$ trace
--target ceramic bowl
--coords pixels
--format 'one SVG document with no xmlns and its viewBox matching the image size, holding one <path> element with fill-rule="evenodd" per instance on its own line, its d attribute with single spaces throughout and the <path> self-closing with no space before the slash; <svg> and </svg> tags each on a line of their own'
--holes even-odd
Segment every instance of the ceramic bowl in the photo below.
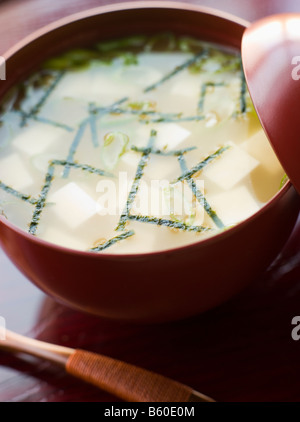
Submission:
<svg viewBox="0 0 300 422">
<path fill-rule="evenodd" d="M 289 237 L 297 219 L 300 200 L 292 185 L 288 182 L 260 211 L 236 226 L 212 237 L 191 245 L 161 252 L 131 255 L 116 255 L 74 251 L 45 242 L 19 229 L 1 216 L 0 221 L 0 240 L 2 248 L 19 270 L 34 284 L 55 299 L 73 308 L 108 318 L 141 322 L 161 322 L 181 319 L 203 312 L 224 302 L 239 292 L 261 274 L 278 254 Z M 219 12 L 185 4 L 162 2 L 134 3 L 103 7 L 80 13 L 51 24 L 28 37 L 5 54 L 7 80 L 0 82 L 0 99 L 7 90 L 21 79 L 29 75 L 43 60 L 68 48 L 82 46 L 96 41 L 138 33 L 151 33 L 167 31 L 193 36 L 240 50 L 243 33 L 247 23 L 234 17 Z"/>
</svg>

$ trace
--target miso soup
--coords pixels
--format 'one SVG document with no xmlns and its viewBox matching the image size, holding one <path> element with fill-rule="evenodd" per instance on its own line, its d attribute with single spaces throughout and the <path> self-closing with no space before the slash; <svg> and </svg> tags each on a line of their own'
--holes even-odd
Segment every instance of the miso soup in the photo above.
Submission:
<svg viewBox="0 0 300 422">
<path fill-rule="evenodd" d="M 279 190 L 284 173 L 261 127 L 248 93 L 239 55 L 220 46 L 173 34 L 161 34 L 154 36 L 134 36 L 122 39 L 100 42 L 90 48 L 78 48 L 48 60 L 33 75 L 13 89 L 2 104 L 0 135 L 0 204 L 2 213 L 8 220 L 34 236 L 59 245 L 78 250 L 117 254 L 153 252 L 191 244 L 233 226 L 254 214 Z"/>
</svg>

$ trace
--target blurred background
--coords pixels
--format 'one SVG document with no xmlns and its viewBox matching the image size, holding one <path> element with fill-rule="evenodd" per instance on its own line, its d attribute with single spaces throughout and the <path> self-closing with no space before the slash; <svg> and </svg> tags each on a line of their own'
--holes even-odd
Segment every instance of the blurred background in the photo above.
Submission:
<svg viewBox="0 0 300 422">
<path fill-rule="evenodd" d="M 0 0 L 0 25 L 1 31 L 0 46 L 1 52 L 5 51 L 10 45 L 29 33 L 33 30 L 64 16 L 86 9 L 108 4 L 124 3 L 124 0 L 18 0 Z M 264 16 L 276 13 L 287 12 L 300 12 L 300 0 L 216 0 L 183 0 L 180 2 L 206 6 L 206 7 L 215 8 L 234 14 L 247 20 L 252 21 Z M 159 0 L 150 0 L 154 3 Z M 140 0 L 132 0 L 133 3 Z"/>
</svg>

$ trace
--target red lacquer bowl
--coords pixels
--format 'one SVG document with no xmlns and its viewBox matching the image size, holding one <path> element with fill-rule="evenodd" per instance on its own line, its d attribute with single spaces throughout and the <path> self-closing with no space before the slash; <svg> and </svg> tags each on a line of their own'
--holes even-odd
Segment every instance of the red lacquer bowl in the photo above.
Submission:
<svg viewBox="0 0 300 422">
<path fill-rule="evenodd" d="M 264 270 L 278 254 L 287 240 L 295 224 L 298 215 L 300 200 L 292 185 L 287 183 L 259 212 L 236 226 L 218 235 L 189 246 L 157 253 L 133 255 L 113 255 L 74 251 L 45 242 L 18 229 L 0 216 L 0 241 L 5 252 L 22 273 L 38 287 L 57 300 L 74 308 L 110 318 L 143 322 L 158 322 L 174 320 L 194 315 L 219 305 L 240 291 Z M 149 2 L 145 3 L 131 3 L 95 9 L 74 15 L 43 28 L 17 45 L 5 55 L 7 80 L 0 83 L 1 98 L 9 88 L 36 68 L 42 60 L 67 48 L 80 46 L 105 38 L 118 37 L 136 33 L 151 33 L 169 30 L 181 34 L 186 34 L 239 49 L 246 23 L 231 16 L 203 8 L 168 2 Z"/>
</svg>

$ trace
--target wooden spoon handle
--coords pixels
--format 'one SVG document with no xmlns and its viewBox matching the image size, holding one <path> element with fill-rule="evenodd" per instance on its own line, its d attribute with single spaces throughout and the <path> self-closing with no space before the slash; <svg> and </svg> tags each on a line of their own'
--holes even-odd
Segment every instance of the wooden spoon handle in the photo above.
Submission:
<svg viewBox="0 0 300 422">
<path fill-rule="evenodd" d="M 209 402 L 213 402 L 214 400 L 193 390 L 189 387 L 173 380 L 143 369 L 105 356 L 81 350 L 76 350 L 71 354 L 66 363 L 66 368 L 67 372 L 112 394 L 120 398 L 125 401 L 134 402 L 193 402 L 198 401 Z"/>
</svg>

